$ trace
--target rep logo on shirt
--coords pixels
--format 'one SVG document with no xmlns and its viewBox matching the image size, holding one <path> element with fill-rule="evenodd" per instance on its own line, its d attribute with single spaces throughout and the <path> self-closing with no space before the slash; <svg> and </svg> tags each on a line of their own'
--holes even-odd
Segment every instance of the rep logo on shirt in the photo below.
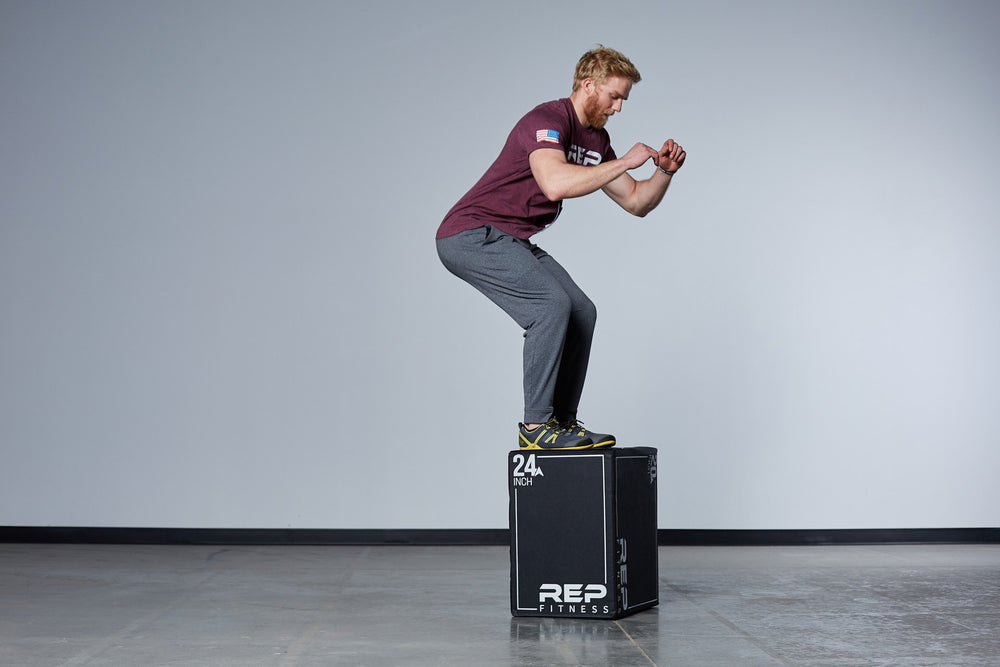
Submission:
<svg viewBox="0 0 1000 667">
<path fill-rule="evenodd" d="M 602 156 L 597 152 L 583 148 L 574 144 L 570 148 L 567 153 L 567 160 L 579 165 L 588 166 L 600 164 L 602 160 Z"/>
</svg>

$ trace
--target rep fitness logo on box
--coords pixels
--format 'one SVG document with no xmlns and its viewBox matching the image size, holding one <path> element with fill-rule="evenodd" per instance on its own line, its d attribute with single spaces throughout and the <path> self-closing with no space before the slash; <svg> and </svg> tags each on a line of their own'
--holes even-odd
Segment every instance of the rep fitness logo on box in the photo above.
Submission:
<svg viewBox="0 0 1000 667">
<path fill-rule="evenodd" d="M 606 614 L 610 613 L 610 605 L 598 603 L 608 597 L 608 588 L 602 584 L 566 584 L 544 583 L 539 588 L 539 602 L 538 609 L 540 613 Z"/>
</svg>

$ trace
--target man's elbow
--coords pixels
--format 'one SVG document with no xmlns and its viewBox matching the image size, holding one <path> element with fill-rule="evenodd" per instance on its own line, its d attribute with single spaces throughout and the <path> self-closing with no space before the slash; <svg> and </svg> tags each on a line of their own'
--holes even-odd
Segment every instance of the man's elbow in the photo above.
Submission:
<svg viewBox="0 0 1000 667">
<path fill-rule="evenodd" d="M 646 217 L 653 209 L 654 211 L 655 206 L 634 206 L 628 210 L 634 217 L 642 218 Z"/>
<path fill-rule="evenodd" d="M 659 206 L 662 200 L 658 198 L 651 201 L 637 202 L 633 204 L 633 206 L 628 209 L 634 215 L 641 218 L 645 217 Z"/>
<path fill-rule="evenodd" d="M 541 184 L 540 182 L 539 186 L 544 196 L 551 202 L 557 202 L 567 198 L 567 193 L 562 189 L 550 184 Z"/>
</svg>

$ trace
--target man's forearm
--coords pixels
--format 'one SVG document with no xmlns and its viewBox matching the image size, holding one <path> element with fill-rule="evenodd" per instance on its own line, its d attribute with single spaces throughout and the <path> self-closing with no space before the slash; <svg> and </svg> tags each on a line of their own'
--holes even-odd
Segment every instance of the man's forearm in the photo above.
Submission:
<svg viewBox="0 0 1000 667">
<path fill-rule="evenodd" d="M 553 201 L 564 199 L 584 196 L 597 191 L 626 172 L 628 168 L 619 160 L 613 160 L 592 166 L 584 166 L 567 163 L 556 165 L 550 165 L 544 172 L 540 180 L 536 171 L 536 179 L 546 197 Z"/>
<path fill-rule="evenodd" d="M 636 183 L 636 189 L 633 213 L 641 218 L 656 208 L 661 202 L 672 180 L 672 176 L 657 169 L 650 178 Z"/>
<path fill-rule="evenodd" d="M 658 170 L 648 179 L 637 181 L 629 177 L 621 178 L 604 188 L 605 193 L 607 194 L 626 211 L 638 217 L 643 217 L 657 207 L 662 200 L 671 181 L 671 176 Z"/>
</svg>

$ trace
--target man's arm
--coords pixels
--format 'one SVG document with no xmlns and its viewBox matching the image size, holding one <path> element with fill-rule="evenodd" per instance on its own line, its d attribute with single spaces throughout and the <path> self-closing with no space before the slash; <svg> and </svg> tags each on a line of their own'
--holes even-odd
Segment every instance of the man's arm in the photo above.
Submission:
<svg viewBox="0 0 1000 667">
<path fill-rule="evenodd" d="M 584 166 L 568 163 L 562 149 L 535 149 L 529 156 L 529 163 L 534 177 L 547 198 L 552 201 L 583 196 L 604 188 L 624 176 L 633 181 L 626 171 L 640 166 L 650 159 L 658 160 L 658 153 L 647 145 L 639 143 L 634 146 L 621 158 L 592 166 Z"/>
<path fill-rule="evenodd" d="M 625 172 L 603 187 L 604 192 L 625 210 L 639 217 L 643 217 L 656 208 L 662 200 L 672 180 L 672 174 L 666 174 L 658 168 L 651 178 L 638 182 Z M 683 164 L 687 154 L 682 147 L 671 139 L 664 143 L 656 158 L 658 166 L 675 173 Z"/>
</svg>

